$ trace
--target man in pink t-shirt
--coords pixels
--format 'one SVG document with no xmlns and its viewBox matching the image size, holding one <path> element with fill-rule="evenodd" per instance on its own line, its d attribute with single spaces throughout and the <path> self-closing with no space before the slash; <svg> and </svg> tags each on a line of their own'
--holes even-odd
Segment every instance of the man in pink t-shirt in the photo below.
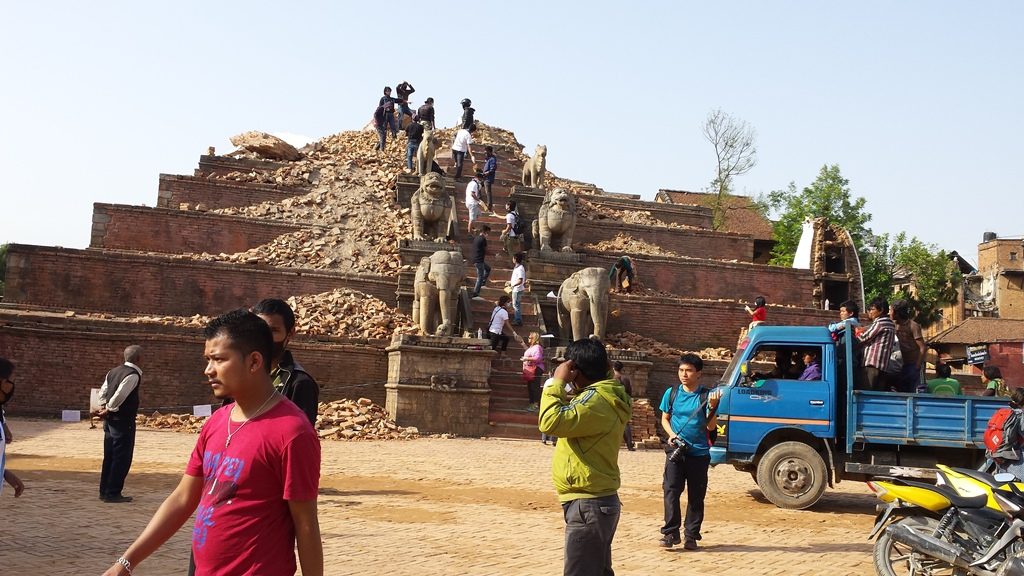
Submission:
<svg viewBox="0 0 1024 576">
<path fill-rule="evenodd" d="M 257 316 L 243 309 L 213 319 L 205 328 L 206 375 L 216 398 L 233 397 L 235 402 L 216 411 L 205 423 L 180 484 L 159 508 L 141 535 L 103 576 L 125 576 L 173 535 L 195 511 L 196 519 L 192 537 L 197 576 L 275 576 L 296 574 L 295 543 L 303 576 L 323 576 L 323 554 L 316 508 L 320 463 L 320 442 L 304 413 L 274 390 L 268 371 L 273 341 L 269 326 Z"/>
</svg>

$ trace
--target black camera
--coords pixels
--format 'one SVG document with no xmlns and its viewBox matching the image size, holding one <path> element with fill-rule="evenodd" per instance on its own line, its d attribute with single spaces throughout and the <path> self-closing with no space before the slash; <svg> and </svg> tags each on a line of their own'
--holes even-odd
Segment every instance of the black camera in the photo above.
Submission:
<svg viewBox="0 0 1024 576">
<path fill-rule="evenodd" d="M 675 447 L 668 455 L 669 460 L 675 463 L 685 463 L 686 455 L 689 449 L 689 445 L 682 439 L 677 437 L 670 441 L 670 447 Z"/>
</svg>

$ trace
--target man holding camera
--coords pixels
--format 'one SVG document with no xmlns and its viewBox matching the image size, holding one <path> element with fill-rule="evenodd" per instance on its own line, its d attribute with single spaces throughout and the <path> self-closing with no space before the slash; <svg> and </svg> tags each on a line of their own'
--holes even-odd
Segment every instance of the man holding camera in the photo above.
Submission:
<svg viewBox="0 0 1024 576">
<path fill-rule="evenodd" d="M 612 575 L 611 560 L 611 545 L 621 512 L 621 503 L 616 493 L 620 485 L 620 474 L 617 460 L 624 427 L 631 417 L 631 401 L 621 384 L 612 377 L 608 358 L 603 344 L 595 339 L 584 339 L 570 343 L 564 352 L 565 361 L 558 365 L 552 377 L 546 383 L 541 398 L 539 416 L 539 431 L 559 438 L 552 461 L 552 478 L 562 506 L 565 525 L 564 575 Z M 566 391 L 567 382 L 575 396 L 570 400 Z"/>
<path fill-rule="evenodd" d="M 668 434 L 668 445 L 663 480 L 665 523 L 661 529 L 662 537 L 659 542 L 662 547 L 669 548 L 680 543 L 680 526 L 684 528 L 684 550 L 698 550 L 697 541 L 701 539 L 700 531 L 704 516 L 704 501 L 707 489 L 710 458 L 710 432 L 716 430 L 717 422 L 716 412 L 722 393 L 705 388 L 699 384 L 703 365 L 701 358 L 695 354 L 689 353 L 680 357 L 678 368 L 679 384 L 666 390 L 661 403 L 662 425 Z M 685 522 L 680 518 L 680 496 L 689 484 Z"/>
</svg>

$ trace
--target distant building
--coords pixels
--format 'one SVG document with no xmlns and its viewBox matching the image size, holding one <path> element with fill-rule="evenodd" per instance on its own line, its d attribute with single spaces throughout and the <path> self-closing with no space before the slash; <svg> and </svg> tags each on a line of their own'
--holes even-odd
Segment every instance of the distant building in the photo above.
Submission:
<svg viewBox="0 0 1024 576">
<path fill-rule="evenodd" d="M 936 350 L 942 361 L 962 369 L 963 373 L 980 375 L 983 367 L 991 365 L 999 367 L 1008 385 L 1012 388 L 1024 386 L 1024 319 L 1013 319 L 986 317 L 969 317 L 952 327 L 937 334 L 929 339 L 929 346 Z"/>
<path fill-rule="evenodd" d="M 1012 238 L 999 238 L 993 233 L 986 233 L 983 241 L 978 247 L 978 273 L 965 278 L 965 309 L 969 316 L 992 316 L 1011 319 L 1024 319 L 1024 243 L 1020 237 Z"/>
<path fill-rule="evenodd" d="M 771 256 L 771 251 L 774 245 L 772 222 L 757 210 L 753 198 L 746 196 L 730 195 L 727 200 L 725 219 L 721 231 L 750 235 L 754 240 L 753 263 L 767 263 Z M 655 202 L 683 205 L 710 207 L 714 194 L 662 189 L 655 196 Z"/>
</svg>

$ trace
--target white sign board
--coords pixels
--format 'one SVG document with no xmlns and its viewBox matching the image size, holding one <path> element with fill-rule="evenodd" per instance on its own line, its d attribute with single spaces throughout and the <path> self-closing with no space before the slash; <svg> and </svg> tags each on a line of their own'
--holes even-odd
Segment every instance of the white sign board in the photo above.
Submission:
<svg viewBox="0 0 1024 576">
<path fill-rule="evenodd" d="M 62 410 L 62 422 L 77 422 L 81 421 L 81 411 L 77 410 Z"/>
<path fill-rule="evenodd" d="M 207 404 L 208 405 L 193 405 L 193 415 L 197 417 L 209 417 L 212 413 L 212 406 Z"/>
</svg>

